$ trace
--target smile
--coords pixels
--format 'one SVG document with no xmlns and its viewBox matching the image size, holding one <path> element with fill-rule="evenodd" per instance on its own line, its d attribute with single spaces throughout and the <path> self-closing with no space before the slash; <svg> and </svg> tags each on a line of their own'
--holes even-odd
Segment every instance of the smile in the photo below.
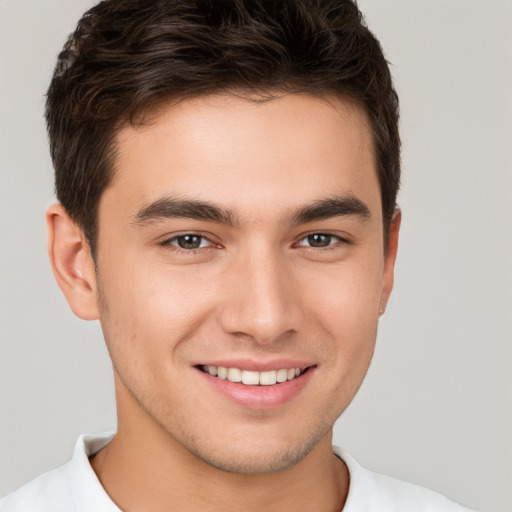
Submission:
<svg viewBox="0 0 512 512">
<path fill-rule="evenodd" d="M 249 386 L 271 386 L 293 380 L 303 374 L 309 368 L 291 368 L 289 369 L 285 368 L 274 370 L 260 372 L 256 371 L 242 370 L 238 368 L 230 368 L 207 365 L 200 365 L 199 369 L 217 378 L 227 380 L 234 383 L 240 383 Z"/>
</svg>

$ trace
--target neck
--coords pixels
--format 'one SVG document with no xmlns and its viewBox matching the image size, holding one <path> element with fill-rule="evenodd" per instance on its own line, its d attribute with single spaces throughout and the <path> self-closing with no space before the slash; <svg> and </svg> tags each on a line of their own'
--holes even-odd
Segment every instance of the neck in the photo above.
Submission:
<svg viewBox="0 0 512 512">
<path fill-rule="evenodd" d="M 341 512 L 347 495 L 349 477 L 347 467 L 332 452 L 332 431 L 328 432 L 306 457 L 293 466 L 283 471 L 257 475 L 230 473 L 211 466 L 190 452 L 156 424 L 142 410 L 134 417 L 132 409 L 129 421 L 120 408 L 118 412 L 118 431 L 113 441 L 91 459 L 91 464 L 106 491 L 116 504 L 125 512 L 140 510 L 160 512 L 176 510 L 221 512 L 228 510 L 244 510 L 244 512 L 294 510 L 316 510 L 324 512 Z"/>
</svg>

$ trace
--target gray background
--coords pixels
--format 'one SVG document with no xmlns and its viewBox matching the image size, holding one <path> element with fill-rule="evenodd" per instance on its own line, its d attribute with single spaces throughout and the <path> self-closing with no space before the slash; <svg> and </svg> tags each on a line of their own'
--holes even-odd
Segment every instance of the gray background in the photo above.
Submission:
<svg viewBox="0 0 512 512">
<path fill-rule="evenodd" d="M 395 291 L 381 324 L 376 355 L 362 391 L 335 427 L 335 442 L 349 449 L 365 466 L 439 490 L 461 502 L 483 510 L 499 512 L 512 511 L 512 235 L 512 66 L 512 4 L 511 0 L 366 0 L 359 2 L 369 24 L 380 39 L 389 58 L 401 98 L 404 181 L 400 202 L 404 215 Z M 98 324 L 83 322 L 73 316 L 52 277 L 45 250 L 44 209 L 53 200 L 51 167 L 42 117 L 43 99 L 57 52 L 90 0 L 0 0 L 0 47 L 1 239 L 0 496 L 36 475 L 69 459 L 77 435 L 115 428 L 111 369 Z"/>
</svg>

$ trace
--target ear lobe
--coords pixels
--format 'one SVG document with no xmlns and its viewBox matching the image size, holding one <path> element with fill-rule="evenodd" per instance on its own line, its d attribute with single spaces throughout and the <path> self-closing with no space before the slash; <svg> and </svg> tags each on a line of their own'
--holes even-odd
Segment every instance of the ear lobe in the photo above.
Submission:
<svg viewBox="0 0 512 512">
<path fill-rule="evenodd" d="M 398 208 L 394 214 L 391 224 L 389 228 L 387 248 L 385 254 L 383 277 L 383 281 L 381 297 L 381 303 L 380 314 L 383 314 L 386 308 L 394 283 L 394 270 L 398 247 L 399 233 L 401 222 L 401 212 Z"/>
<path fill-rule="evenodd" d="M 48 252 L 54 275 L 72 310 L 77 316 L 85 320 L 95 320 L 99 318 L 99 313 L 97 299 L 97 291 L 96 272 L 89 245 L 81 229 L 69 216 L 61 204 L 56 203 L 49 207 L 46 214 L 46 218 L 48 242 Z"/>
</svg>

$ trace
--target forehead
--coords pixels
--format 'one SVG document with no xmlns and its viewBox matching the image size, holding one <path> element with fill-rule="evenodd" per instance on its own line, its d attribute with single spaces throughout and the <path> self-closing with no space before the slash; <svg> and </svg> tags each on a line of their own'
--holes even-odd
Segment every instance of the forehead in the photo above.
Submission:
<svg viewBox="0 0 512 512">
<path fill-rule="evenodd" d="M 222 203 L 231 209 L 243 211 L 251 206 L 278 208 L 280 204 L 291 206 L 324 197 L 349 193 L 366 196 L 364 202 L 381 202 L 368 119 L 363 109 L 353 102 L 334 97 L 317 97 L 300 94 L 285 94 L 266 101 L 238 97 L 230 94 L 220 94 L 191 99 L 166 105 L 145 125 L 140 127 L 126 126 L 118 133 L 115 178 L 104 194 L 106 201 L 115 190 L 116 199 L 128 208 L 128 203 L 139 206 L 166 196 L 185 196 Z"/>
</svg>

